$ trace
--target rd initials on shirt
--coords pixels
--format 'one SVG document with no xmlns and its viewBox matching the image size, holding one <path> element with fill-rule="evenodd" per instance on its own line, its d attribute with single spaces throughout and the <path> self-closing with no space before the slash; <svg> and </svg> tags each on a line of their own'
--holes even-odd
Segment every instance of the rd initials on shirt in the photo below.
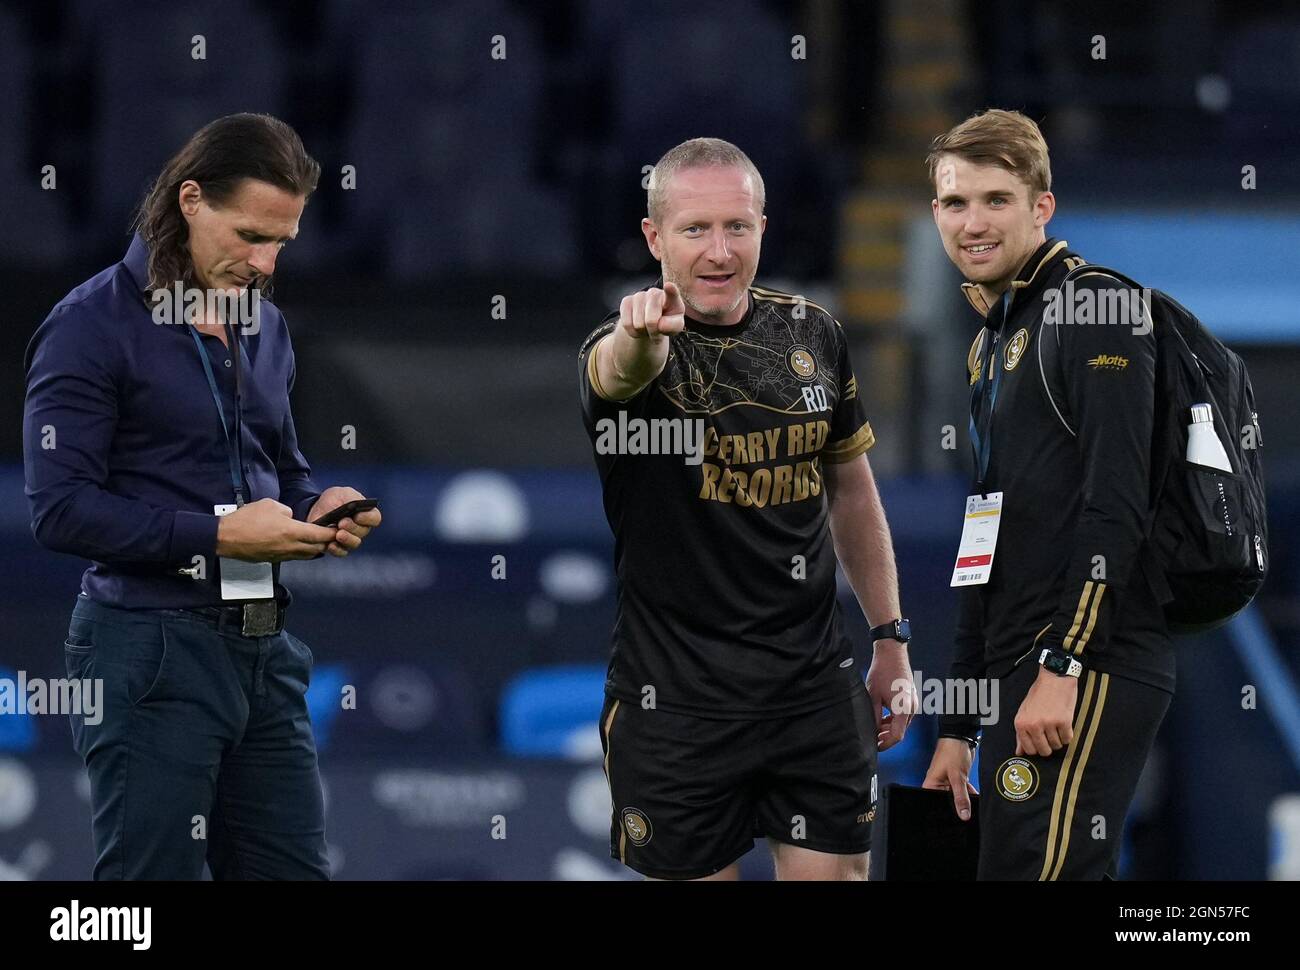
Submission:
<svg viewBox="0 0 1300 970">
<path fill-rule="evenodd" d="M 809 412 L 829 410 L 830 406 L 824 387 L 819 384 L 810 386 L 806 386 L 801 389 L 803 398 Z"/>
</svg>

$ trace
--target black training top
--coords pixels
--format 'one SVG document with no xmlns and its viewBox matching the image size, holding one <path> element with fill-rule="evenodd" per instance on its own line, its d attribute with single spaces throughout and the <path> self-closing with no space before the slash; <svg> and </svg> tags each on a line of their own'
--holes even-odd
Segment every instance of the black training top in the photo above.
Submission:
<svg viewBox="0 0 1300 970">
<path fill-rule="evenodd" d="M 667 711 L 723 718 L 771 717 L 807 711 L 841 700 L 860 684 L 836 603 L 836 559 L 829 532 L 823 473 L 825 462 L 847 462 L 865 453 L 875 442 L 860 401 L 842 328 L 823 308 L 792 295 L 752 286 L 745 318 L 733 326 L 709 325 L 687 317 L 685 331 L 672 337 L 664 371 L 629 401 L 612 402 L 599 386 L 592 349 L 617 326 L 618 313 L 609 314 L 580 349 L 582 410 L 602 482 L 605 512 L 615 537 L 615 561 L 619 590 L 607 694 Z M 681 454 L 699 432 L 702 447 L 694 458 Z"/>
<path fill-rule="evenodd" d="M 989 582 L 963 588 L 952 677 L 1003 676 L 1019 663 L 1035 662 L 1045 645 L 1065 649 L 1090 669 L 1127 677 L 1170 692 L 1174 687 L 1174 655 L 1163 612 L 1142 571 L 1141 552 L 1150 517 L 1150 461 L 1155 405 L 1156 343 L 1139 297 L 1112 276 L 1080 269 L 1062 292 L 1065 276 L 1086 263 L 1063 242 L 1050 238 L 1030 257 L 1002 301 L 989 307 L 970 283 L 966 295 L 984 318 L 967 358 L 973 416 L 991 441 L 985 480 L 971 491 L 1004 492 L 1003 510 Z M 976 730 L 970 718 L 946 716 L 944 730 L 968 734 Z"/>
</svg>

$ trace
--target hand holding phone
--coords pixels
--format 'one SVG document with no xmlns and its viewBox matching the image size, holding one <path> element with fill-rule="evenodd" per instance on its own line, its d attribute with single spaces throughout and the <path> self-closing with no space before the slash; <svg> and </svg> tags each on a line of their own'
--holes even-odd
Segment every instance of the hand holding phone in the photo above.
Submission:
<svg viewBox="0 0 1300 970">
<path fill-rule="evenodd" d="M 345 518 L 354 518 L 358 514 L 378 507 L 378 499 L 368 498 L 346 502 L 311 522 L 311 524 L 321 526 L 336 526 Z"/>
</svg>

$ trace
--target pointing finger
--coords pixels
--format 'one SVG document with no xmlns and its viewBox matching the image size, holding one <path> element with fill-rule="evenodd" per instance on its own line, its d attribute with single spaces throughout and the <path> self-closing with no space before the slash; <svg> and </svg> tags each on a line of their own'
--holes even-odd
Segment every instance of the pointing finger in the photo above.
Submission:
<svg viewBox="0 0 1300 970">
<path fill-rule="evenodd" d="M 645 303 L 643 294 L 638 294 L 632 297 L 631 307 L 632 317 L 632 327 L 634 331 L 639 336 L 646 331 L 645 322 Z"/>
<path fill-rule="evenodd" d="M 659 332 L 659 323 L 664 304 L 665 296 L 662 290 L 651 288 L 647 293 L 645 301 L 645 321 L 647 333 L 653 335 Z"/>
</svg>

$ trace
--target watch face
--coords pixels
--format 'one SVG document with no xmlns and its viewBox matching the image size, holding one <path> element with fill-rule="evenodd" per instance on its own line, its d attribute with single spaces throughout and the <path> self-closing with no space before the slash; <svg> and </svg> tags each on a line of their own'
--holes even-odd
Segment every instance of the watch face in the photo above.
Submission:
<svg viewBox="0 0 1300 970">
<path fill-rule="evenodd" d="M 893 621 L 871 628 L 870 633 L 873 642 L 886 639 L 893 639 L 906 644 L 910 639 L 910 621 L 906 619 Z"/>
<path fill-rule="evenodd" d="M 1041 665 L 1050 672 L 1055 674 L 1062 675 L 1066 674 L 1071 664 L 1072 658 L 1065 654 L 1053 652 L 1049 650 L 1045 649 L 1044 654 L 1040 661 Z"/>
</svg>

